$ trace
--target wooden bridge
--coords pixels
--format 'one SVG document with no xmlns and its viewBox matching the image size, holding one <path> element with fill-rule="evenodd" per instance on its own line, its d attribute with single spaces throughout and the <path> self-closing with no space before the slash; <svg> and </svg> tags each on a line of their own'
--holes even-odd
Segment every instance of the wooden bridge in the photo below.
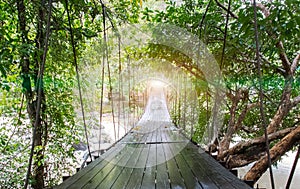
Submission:
<svg viewBox="0 0 300 189">
<path fill-rule="evenodd" d="M 107 189 L 111 188 L 116 189 L 124 188 L 133 189 L 139 188 L 152 189 L 163 189 L 167 188 L 178 189 L 186 188 L 191 189 L 246 189 L 250 187 L 222 166 L 200 148 L 193 144 L 181 134 L 179 129 L 172 124 L 167 107 L 163 92 L 160 90 L 154 90 L 150 95 L 145 112 L 139 122 L 126 136 L 97 159 L 55 188 L 60 189 L 65 188 L 72 189 L 76 189 L 80 188 L 89 189 L 97 188 L 102 189 Z"/>
</svg>

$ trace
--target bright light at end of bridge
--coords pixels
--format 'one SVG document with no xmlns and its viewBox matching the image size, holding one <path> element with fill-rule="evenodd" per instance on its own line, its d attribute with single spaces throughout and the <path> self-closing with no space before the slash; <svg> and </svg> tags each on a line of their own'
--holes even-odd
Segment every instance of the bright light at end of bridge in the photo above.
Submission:
<svg viewBox="0 0 300 189">
<path fill-rule="evenodd" d="M 150 87 L 157 88 L 162 88 L 166 86 L 166 83 L 163 82 L 159 80 L 150 80 L 149 85 L 150 83 Z"/>
</svg>

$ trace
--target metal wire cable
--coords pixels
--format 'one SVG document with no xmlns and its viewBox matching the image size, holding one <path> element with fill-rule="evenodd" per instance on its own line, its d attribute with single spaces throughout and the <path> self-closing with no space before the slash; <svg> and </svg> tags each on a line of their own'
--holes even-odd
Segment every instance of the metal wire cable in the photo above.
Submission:
<svg viewBox="0 0 300 189">
<path fill-rule="evenodd" d="M 255 35 L 256 51 L 257 65 L 257 69 L 259 80 L 259 95 L 260 111 L 262 122 L 262 126 L 263 124 L 265 138 L 266 146 L 266 151 L 268 160 L 268 164 L 270 175 L 272 189 L 276 189 L 275 188 L 273 173 L 271 164 L 270 149 L 268 136 L 267 129 L 267 124 L 266 117 L 264 111 L 264 104 L 263 106 L 264 97 L 262 83 L 262 74 L 260 61 L 259 48 L 258 29 L 257 19 L 257 15 L 256 0 L 253 1 L 254 11 L 254 23 Z"/>
<path fill-rule="evenodd" d="M 90 157 L 91 162 L 92 160 L 91 152 L 90 150 L 88 136 L 86 123 L 84 109 L 83 101 L 82 96 L 80 81 L 79 71 L 78 67 L 76 51 L 76 47 L 75 45 L 73 31 L 70 16 L 68 5 L 68 0 L 65 0 L 66 4 L 66 8 L 68 19 L 68 21 L 70 32 L 71 41 L 73 53 L 73 58 L 76 71 L 77 84 L 78 86 L 80 100 L 82 116 L 83 120 L 84 127 L 86 140 L 87 144 L 88 153 Z"/>
<path fill-rule="evenodd" d="M 42 61 L 39 69 L 37 83 L 38 94 L 37 95 L 37 101 L 36 114 L 34 126 L 33 131 L 33 135 L 30 154 L 29 160 L 28 167 L 25 180 L 24 189 L 28 189 L 27 188 L 29 182 L 29 178 L 31 173 L 31 169 L 34 152 L 35 144 L 35 140 L 37 131 L 37 127 L 40 119 L 40 112 L 42 100 L 42 84 L 45 67 L 46 58 L 48 49 L 48 43 L 50 35 L 50 27 L 51 23 L 50 22 L 52 11 L 52 0 L 49 0 L 49 6 L 47 22 L 46 34 L 45 43 L 42 59 Z"/>
<path fill-rule="evenodd" d="M 228 28 L 229 16 L 231 5 L 231 0 L 229 0 L 228 4 L 228 8 L 226 18 L 225 30 L 224 35 L 223 43 L 222 54 L 221 58 L 220 69 L 222 70 L 224 62 L 224 57 L 226 45 L 227 34 Z"/>
</svg>

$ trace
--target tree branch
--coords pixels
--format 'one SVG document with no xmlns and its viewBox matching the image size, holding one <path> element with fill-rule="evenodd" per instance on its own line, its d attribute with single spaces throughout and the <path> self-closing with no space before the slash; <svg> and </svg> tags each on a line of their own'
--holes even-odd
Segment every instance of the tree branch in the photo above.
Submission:
<svg viewBox="0 0 300 189">
<path fill-rule="evenodd" d="M 259 103 L 250 103 L 252 104 L 247 104 L 246 106 L 239 116 L 237 121 L 234 126 L 235 130 L 238 130 L 242 125 L 242 123 L 246 116 L 250 109 L 251 110 L 253 108 L 258 107 L 259 105 Z"/>
<path fill-rule="evenodd" d="M 279 51 L 279 55 L 282 62 L 283 67 L 285 70 L 287 74 L 288 75 L 292 75 L 291 69 L 291 65 L 286 54 L 284 49 L 283 44 L 280 40 L 276 45 L 276 47 L 277 47 Z"/>
<path fill-rule="evenodd" d="M 292 63 L 291 67 L 291 71 L 293 75 L 294 74 L 297 68 L 298 64 L 300 60 L 300 51 L 296 56 Z"/>
<path fill-rule="evenodd" d="M 293 107 L 298 106 L 296 105 L 300 103 L 300 95 L 296 97 L 292 100 L 291 105 Z"/>
<path fill-rule="evenodd" d="M 282 62 L 283 67 L 286 72 L 285 76 L 288 76 L 292 75 L 291 64 L 288 59 L 287 55 L 286 55 L 282 41 L 278 41 L 276 44 L 276 48 L 277 47 L 279 51 L 279 55 Z M 261 3 L 257 3 L 257 7 L 262 11 L 266 18 L 267 17 L 270 15 L 270 10 L 269 10 L 262 4 Z M 270 35 L 274 40 L 278 40 L 278 38 L 275 34 L 270 31 L 267 31 L 268 35 Z M 270 22 L 272 22 L 271 20 Z"/>
<path fill-rule="evenodd" d="M 280 67 L 274 67 L 274 66 L 264 55 L 260 53 L 260 56 L 263 61 L 267 63 L 267 67 L 268 66 L 273 69 L 278 73 L 282 75 L 283 76 L 287 75 L 286 74 L 285 70 Z"/>
<path fill-rule="evenodd" d="M 274 145 L 270 151 L 270 154 L 272 162 L 276 162 L 279 158 L 292 148 L 293 146 L 299 142 L 300 138 L 300 125 L 293 130 L 289 133 L 275 145 Z M 267 170 L 268 166 L 267 161 L 267 156 L 265 155 L 259 159 L 247 173 L 244 177 L 245 180 L 252 180 L 257 181 L 259 178 L 261 174 L 258 173 L 263 173 Z"/>
<path fill-rule="evenodd" d="M 207 14 L 209 8 L 211 4 L 212 0 L 210 0 L 202 17 L 201 22 L 197 25 L 199 25 L 200 34 L 199 35 L 201 38 L 202 29 L 205 18 Z"/>
<path fill-rule="evenodd" d="M 262 136 L 245 142 L 239 142 L 238 144 L 226 151 L 225 150 L 222 156 L 224 157 L 230 155 L 236 154 L 240 154 L 244 152 L 245 150 L 251 146 L 258 145 L 264 143 L 265 143 L 265 138 L 266 137 Z M 293 127 L 292 127 L 281 130 L 274 133 L 269 134 L 268 137 L 270 142 L 274 140 L 283 138 L 283 137 L 297 128 L 297 126 Z"/>
<path fill-rule="evenodd" d="M 234 13 L 230 11 L 223 5 L 217 0 L 215 0 L 216 4 L 220 7 L 227 12 L 228 10 L 229 13 L 233 18 L 238 19 L 238 16 L 234 14 Z"/>
<path fill-rule="evenodd" d="M 262 11 L 266 18 L 267 17 L 270 15 L 270 11 L 262 4 L 260 3 L 256 3 L 257 7 L 258 8 Z"/>
</svg>

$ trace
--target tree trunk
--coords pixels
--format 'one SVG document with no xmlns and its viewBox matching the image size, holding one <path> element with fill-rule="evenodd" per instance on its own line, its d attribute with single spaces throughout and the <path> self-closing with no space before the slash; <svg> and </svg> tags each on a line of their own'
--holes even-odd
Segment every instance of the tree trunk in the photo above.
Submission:
<svg viewBox="0 0 300 189">
<path fill-rule="evenodd" d="M 270 151 L 270 155 L 272 163 L 275 162 L 283 155 L 288 151 L 297 143 L 299 143 L 300 139 L 300 126 L 299 126 L 294 130 L 292 131 L 287 135 L 273 147 Z M 268 168 L 268 160 L 267 155 L 265 155 L 259 159 L 255 164 L 247 173 L 244 177 L 245 180 L 252 180 L 256 182 L 261 176 Z"/>
<path fill-rule="evenodd" d="M 227 158 L 223 161 L 226 161 L 226 167 L 232 169 L 232 168 L 241 167 L 249 164 L 260 159 L 266 153 L 265 148 L 265 140 L 264 136 L 245 142 L 241 142 L 227 151 L 225 151 L 223 155 L 224 155 L 223 158 Z M 273 141 L 282 139 L 284 137 L 289 133 L 297 128 L 298 127 L 291 127 L 293 128 L 288 128 L 268 135 L 269 141 Z"/>
<path fill-rule="evenodd" d="M 31 85 L 32 87 L 32 77 L 36 84 L 38 64 L 33 65 L 34 73 L 33 75 L 30 69 L 30 53 L 25 50 L 21 51 L 21 60 L 22 60 L 20 64 L 21 68 L 22 85 L 24 94 L 26 98 L 27 106 L 27 111 L 33 128 L 36 121 L 36 113 L 37 102 L 34 98 L 35 94 L 37 90 L 33 91 Z M 42 163 L 43 157 L 43 152 L 44 148 L 42 142 L 43 129 L 42 126 L 41 117 L 39 117 L 37 122 L 37 126 L 36 135 L 32 137 L 34 137 L 34 148 L 39 150 L 35 150 L 35 158 L 33 166 L 33 172 L 32 177 L 33 181 L 31 186 L 36 189 L 40 189 L 44 188 L 44 164 Z M 17 3 L 18 16 L 19 28 L 21 34 L 22 42 L 26 47 L 30 45 L 27 35 L 28 33 L 26 29 L 27 24 L 26 21 L 26 8 L 23 0 L 18 0 Z M 43 39 L 42 38 L 38 40 L 42 48 Z M 38 61 L 38 57 L 34 57 L 35 60 Z"/>
<path fill-rule="evenodd" d="M 36 108 L 37 106 L 38 98 L 41 98 L 41 102 L 40 115 L 37 121 L 36 129 L 35 142 L 34 147 L 38 147 L 35 153 L 36 158 L 34 161 L 34 171 L 33 176 L 35 181 L 36 182 L 32 185 L 34 189 L 40 189 L 44 188 L 44 175 L 45 167 L 43 162 L 45 145 L 43 142 L 43 139 L 46 132 L 44 126 L 42 122 L 43 118 L 43 112 L 45 112 L 45 96 L 43 86 L 43 82 L 39 81 L 38 77 L 43 58 L 43 54 L 45 43 L 45 25 L 46 27 L 45 20 L 45 14 L 47 11 L 45 1 L 36 1 L 35 3 L 38 8 L 37 23 L 36 40 L 35 38 L 37 53 L 36 51 L 34 59 L 35 61 L 35 68 L 34 72 L 36 88 L 35 90 L 38 95 L 39 88 L 41 88 L 41 95 L 39 96 L 37 95 L 36 104 Z"/>
<path fill-rule="evenodd" d="M 265 143 L 265 138 L 266 137 L 262 136 L 245 142 L 241 142 L 237 144 L 233 147 L 223 153 L 223 157 L 232 155 L 237 154 L 241 154 L 248 149 L 254 146 L 257 146 Z M 276 132 L 268 135 L 269 142 L 271 142 L 275 140 L 281 139 L 287 135 L 289 133 L 296 129 L 298 127 L 290 127 Z"/>
<path fill-rule="evenodd" d="M 244 120 L 247 113 L 252 108 L 257 106 L 257 103 L 245 105 L 243 111 L 239 114 L 241 115 L 237 116 L 237 111 L 239 107 L 239 104 L 242 100 L 242 104 L 245 104 L 247 99 L 248 99 L 248 90 L 246 89 L 238 89 L 235 93 L 235 95 L 231 94 L 232 93 L 227 93 L 228 98 L 232 101 L 232 104 L 230 110 L 230 118 L 228 124 L 227 130 L 221 142 L 220 143 L 218 154 L 218 159 L 222 161 L 223 161 L 224 153 L 226 151 L 229 149 L 230 143 L 232 139 L 233 134 L 241 127 L 243 120 Z"/>
<path fill-rule="evenodd" d="M 267 128 L 267 133 L 269 134 L 274 132 L 277 131 L 279 126 L 282 122 L 285 117 L 289 112 L 292 107 L 291 104 L 291 100 L 290 102 L 291 95 L 292 81 L 288 80 L 287 79 L 285 86 L 286 84 L 284 91 L 283 91 L 280 104 L 275 114 L 272 119 Z"/>
</svg>

